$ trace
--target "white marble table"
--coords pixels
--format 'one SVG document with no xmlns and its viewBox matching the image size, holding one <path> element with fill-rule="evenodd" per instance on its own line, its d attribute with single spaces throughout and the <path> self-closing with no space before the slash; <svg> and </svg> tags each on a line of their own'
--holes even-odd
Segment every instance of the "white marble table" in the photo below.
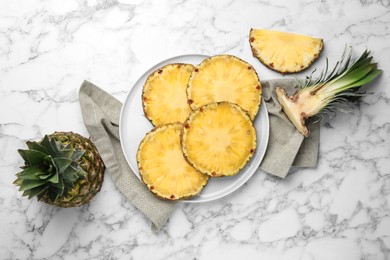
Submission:
<svg viewBox="0 0 390 260">
<path fill-rule="evenodd" d="M 390 79 L 390 1 L 378 1 L 258 1 L 254 0 L 206 1 L 161 1 L 119 0 L 115 1 L 2 0 L 0 6 L 0 259 L 294 259 L 349 259 L 389 259 L 390 247 Z M 248 32 L 251 27 L 281 30 L 308 34 L 324 38 L 325 48 L 321 58 L 311 68 L 324 66 L 326 56 L 332 65 L 340 56 L 346 43 L 353 45 L 355 55 L 369 47 L 384 73 L 372 86 L 373 94 L 366 97 L 348 114 L 339 114 L 330 121 L 322 123 L 320 154 L 318 168 L 297 171 L 282 180 L 258 171 L 244 187 L 226 198 L 208 204 L 180 204 L 162 231 L 156 235 L 150 229 L 150 223 L 116 189 L 108 175 L 104 182 L 102 190 L 89 205 L 74 209 L 59 209 L 22 197 L 12 183 L 21 161 L 16 150 L 23 147 L 26 140 L 39 138 L 56 130 L 70 130 L 88 136 L 82 121 L 77 94 L 81 82 L 85 79 L 98 85 L 121 100 L 144 70 L 163 59 L 186 53 L 218 54 L 224 52 L 236 55 L 252 63 L 263 80 L 282 76 L 267 69 L 251 56 L 248 40 Z"/>
</svg>

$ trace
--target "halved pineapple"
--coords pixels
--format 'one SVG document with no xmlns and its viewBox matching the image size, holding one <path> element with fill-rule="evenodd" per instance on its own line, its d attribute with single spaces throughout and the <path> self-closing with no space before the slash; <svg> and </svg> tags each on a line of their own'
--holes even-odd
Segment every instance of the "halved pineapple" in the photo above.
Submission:
<svg viewBox="0 0 390 260">
<path fill-rule="evenodd" d="M 176 200 L 193 196 L 199 193 L 206 184 L 208 180 L 208 176 L 199 172 L 190 165 L 185 159 L 181 150 L 180 136 L 183 126 L 181 123 L 174 123 L 155 128 L 147 134 L 140 144 L 137 154 L 137 160 L 140 174 L 144 183 L 146 184 L 150 191 L 154 193 L 161 198 L 172 200 Z"/>
<path fill-rule="evenodd" d="M 187 102 L 186 90 L 188 81 L 194 66 L 189 64 L 169 64 L 153 72 L 147 79 L 143 88 L 143 92 L 142 96 L 144 112 L 147 118 L 156 126 L 177 122 L 183 122 L 188 116 L 191 111 L 191 109 Z"/>
<path fill-rule="evenodd" d="M 282 73 L 292 73 L 299 72 L 310 66 L 318 57 L 323 47 L 323 40 L 319 38 L 314 38 L 309 36 L 284 32 L 268 30 L 251 29 L 249 39 L 253 55 L 258 58 L 261 62 L 269 68 Z"/>
<path fill-rule="evenodd" d="M 194 111 L 201 106 L 213 102 L 227 101 L 238 104 L 242 108 L 248 112 L 253 121 L 258 111 L 261 100 L 262 88 L 259 79 L 255 70 L 250 64 L 236 57 L 229 55 L 218 55 L 205 60 L 194 69 L 189 80 L 187 91 L 188 102 Z"/>
<path fill-rule="evenodd" d="M 182 135 L 182 148 L 184 155 L 194 168 L 212 177 L 233 176 L 243 168 L 253 155 L 256 149 L 256 131 L 250 118 L 247 112 L 235 104 L 228 102 L 220 102 L 218 103 L 211 103 L 201 107 L 191 114 L 184 124 Z"/>
</svg>

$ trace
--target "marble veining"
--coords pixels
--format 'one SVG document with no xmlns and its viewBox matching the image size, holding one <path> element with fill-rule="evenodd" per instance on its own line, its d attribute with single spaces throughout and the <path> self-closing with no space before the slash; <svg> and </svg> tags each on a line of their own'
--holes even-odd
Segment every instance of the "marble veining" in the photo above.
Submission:
<svg viewBox="0 0 390 260">
<path fill-rule="evenodd" d="M 82 1 L 38 0 L 24 1 L 1 1 L 0 16 L 0 203 L 0 259 L 270 259 L 301 259 L 305 260 L 344 259 L 390 259 L 390 102 L 389 77 L 390 61 L 390 4 L 389 0 L 355 1 L 285 1 L 231 0 L 227 1 L 155 0 L 88 0 Z M 324 38 L 325 48 L 320 58 L 304 75 L 316 67 L 320 69 L 324 66 L 326 56 L 333 65 L 341 55 L 345 45 L 353 45 L 356 56 L 366 48 L 370 49 L 379 65 L 384 71 L 383 75 L 371 85 L 369 91 L 373 93 L 366 96 L 347 113 L 322 122 L 319 164 L 316 169 L 293 170 L 286 179 L 282 180 L 259 171 L 238 191 L 220 200 L 203 204 L 180 204 L 160 233 L 154 234 L 147 219 L 132 206 L 117 190 L 109 177 L 105 179 L 102 190 L 90 204 L 77 209 L 59 209 L 23 198 L 12 183 L 21 161 L 15 150 L 23 148 L 26 140 L 39 138 L 56 130 L 70 130 L 88 136 L 82 121 L 77 94 L 79 86 L 84 79 L 91 81 L 122 101 L 132 85 L 144 71 L 159 61 L 174 56 L 189 53 L 213 54 L 228 53 L 236 55 L 253 64 L 261 79 L 280 78 L 280 75 L 267 69 L 252 57 L 248 42 L 248 34 L 251 27 L 290 31 Z"/>
</svg>

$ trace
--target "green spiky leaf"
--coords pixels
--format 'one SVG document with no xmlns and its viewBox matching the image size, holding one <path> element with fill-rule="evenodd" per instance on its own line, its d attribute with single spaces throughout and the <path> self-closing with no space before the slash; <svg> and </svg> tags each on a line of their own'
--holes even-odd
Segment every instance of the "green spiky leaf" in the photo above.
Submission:
<svg viewBox="0 0 390 260">
<path fill-rule="evenodd" d="M 32 180 L 39 180 L 41 175 L 45 175 L 46 173 L 44 169 L 40 165 L 36 165 L 34 166 L 28 167 L 26 168 L 22 171 L 17 174 L 18 178 L 23 180 L 27 179 Z"/>
<path fill-rule="evenodd" d="M 83 179 L 84 177 L 85 172 L 82 169 L 81 171 L 72 166 L 71 166 L 67 168 L 65 173 L 67 173 L 63 175 L 65 176 L 64 178 L 70 182 L 73 182 L 78 179 Z"/>
<path fill-rule="evenodd" d="M 47 191 L 48 187 L 47 186 L 43 188 L 39 187 L 34 188 L 24 191 L 23 196 L 28 196 L 29 200 L 30 199 L 36 195 L 39 201 L 42 196 L 43 196 L 46 191 Z"/>
<path fill-rule="evenodd" d="M 30 189 L 38 187 L 47 183 L 47 181 L 45 180 L 36 180 L 24 179 L 21 184 L 20 187 L 20 191 L 23 191 L 30 190 Z"/>
<path fill-rule="evenodd" d="M 61 147 L 62 149 L 61 144 L 62 143 L 56 142 L 54 138 L 51 138 L 50 141 L 51 147 L 52 147 L 54 151 L 56 156 L 60 155 L 61 154 L 60 149 Z"/>
<path fill-rule="evenodd" d="M 47 181 L 52 183 L 54 185 L 58 183 L 60 179 L 59 177 L 59 173 L 58 172 L 54 172 L 56 173 L 52 174 L 52 176 L 49 176 L 51 177 L 47 179 Z"/>
<path fill-rule="evenodd" d="M 370 71 L 370 73 L 368 74 L 363 78 L 353 83 L 351 83 L 355 86 L 362 86 L 369 83 L 377 77 L 382 73 L 382 70 L 375 69 L 375 70 Z M 346 89 L 353 87 L 350 85 L 345 86 Z"/>
<path fill-rule="evenodd" d="M 63 172 L 72 164 L 73 160 L 68 158 L 62 157 L 57 157 L 53 159 L 54 161 L 54 162 L 58 168 L 59 172 Z"/>
<path fill-rule="evenodd" d="M 56 189 L 52 188 L 50 188 L 47 190 L 47 194 L 50 201 L 53 202 L 56 200 L 59 195 L 59 194 Z"/>
<path fill-rule="evenodd" d="M 23 180 L 24 179 L 18 178 L 13 182 L 14 185 L 19 186 L 22 184 Z"/>
<path fill-rule="evenodd" d="M 44 174 L 39 175 L 39 178 L 42 179 L 47 179 L 53 175 L 54 174 L 56 173 L 48 173 L 44 172 L 46 173 Z"/>
<path fill-rule="evenodd" d="M 46 151 L 47 149 L 48 154 L 55 157 L 56 156 L 56 152 L 55 152 L 54 148 L 53 148 L 48 136 L 46 134 L 40 144 L 45 147 Z"/>
<path fill-rule="evenodd" d="M 37 142 L 35 142 L 27 141 L 26 143 L 28 147 L 30 150 L 34 150 L 39 151 L 45 154 L 48 154 L 48 152 L 46 148 Z"/>
<path fill-rule="evenodd" d="M 46 154 L 36 150 L 23 150 L 19 149 L 18 151 L 24 160 L 26 164 L 26 165 L 30 166 L 39 165 L 42 161 Z"/>
</svg>

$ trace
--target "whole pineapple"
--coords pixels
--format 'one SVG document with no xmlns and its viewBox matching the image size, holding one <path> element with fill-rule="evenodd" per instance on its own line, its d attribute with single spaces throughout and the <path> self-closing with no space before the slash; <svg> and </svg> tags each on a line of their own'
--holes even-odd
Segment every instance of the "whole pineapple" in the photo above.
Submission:
<svg viewBox="0 0 390 260">
<path fill-rule="evenodd" d="M 36 195 L 39 201 L 62 207 L 71 207 L 80 206 L 89 202 L 100 190 L 103 182 L 105 166 L 94 144 L 88 139 L 78 134 L 70 132 L 56 132 L 50 135 L 46 135 L 40 142 L 27 142 L 28 150 L 17 150 L 26 163 L 18 174 L 14 184 L 20 187 L 19 191 L 23 191 L 23 196 L 28 196 L 29 200 Z"/>
</svg>

